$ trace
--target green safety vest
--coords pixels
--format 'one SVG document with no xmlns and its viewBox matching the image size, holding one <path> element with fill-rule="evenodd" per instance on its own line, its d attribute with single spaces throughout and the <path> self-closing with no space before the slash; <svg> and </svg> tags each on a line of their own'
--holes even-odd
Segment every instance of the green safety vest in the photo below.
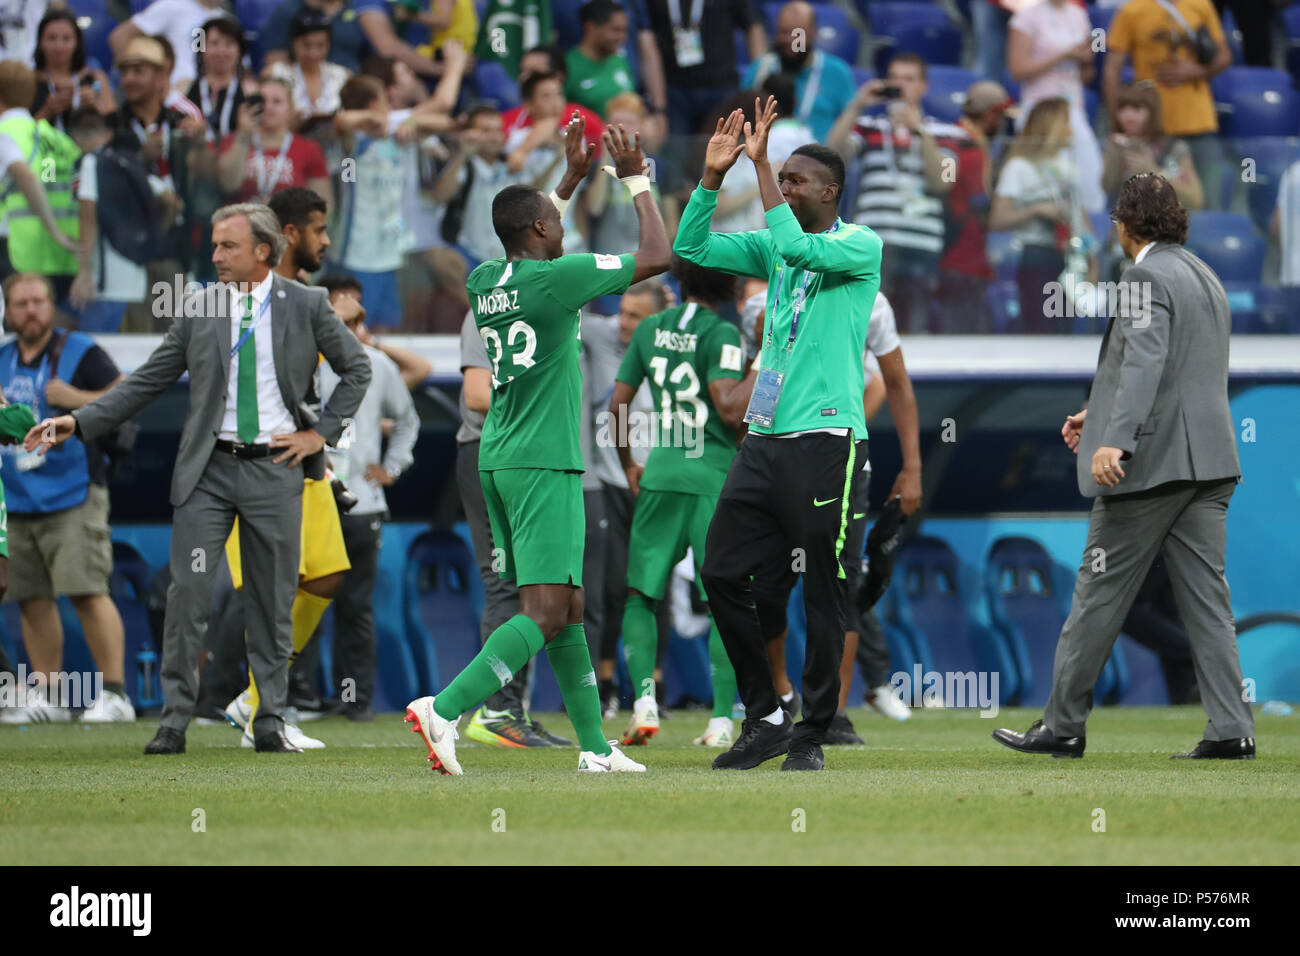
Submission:
<svg viewBox="0 0 1300 956">
<path fill-rule="evenodd" d="M 0 133 L 7 134 L 29 158 L 28 163 L 43 186 L 55 219 L 61 231 L 75 239 L 79 236 L 78 204 L 73 188 L 76 168 L 81 152 L 72 139 L 43 119 L 38 121 L 28 117 L 13 117 L 0 123 Z M 11 183 L 0 200 L 0 208 L 9 223 L 9 257 L 16 271 L 51 275 L 75 275 L 78 269 L 76 256 L 60 247 L 48 232 L 19 189 Z"/>
</svg>

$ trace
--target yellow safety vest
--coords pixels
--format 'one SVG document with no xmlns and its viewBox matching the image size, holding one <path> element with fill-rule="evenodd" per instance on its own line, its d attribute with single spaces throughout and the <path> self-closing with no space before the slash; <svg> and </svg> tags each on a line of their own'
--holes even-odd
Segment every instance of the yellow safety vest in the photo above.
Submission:
<svg viewBox="0 0 1300 956">
<path fill-rule="evenodd" d="M 43 119 L 38 121 L 28 117 L 13 117 L 0 123 L 0 133 L 7 134 L 28 158 L 29 165 L 44 189 L 55 219 L 61 231 L 75 239 L 79 236 L 78 204 L 73 189 L 76 168 L 81 152 L 72 139 Z M 1 202 L 9 227 L 9 256 L 15 270 L 50 275 L 75 275 L 78 269 L 76 256 L 60 247 L 48 232 L 19 189 L 10 183 Z"/>
</svg>

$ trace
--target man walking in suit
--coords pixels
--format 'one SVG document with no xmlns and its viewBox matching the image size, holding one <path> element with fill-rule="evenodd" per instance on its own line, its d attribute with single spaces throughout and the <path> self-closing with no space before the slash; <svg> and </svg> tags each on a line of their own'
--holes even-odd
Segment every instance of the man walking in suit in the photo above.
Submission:
<svg viewBox="0 0 1300 956">
<path fill-rule="evenodd" d="M 74 435 L 92 440 L 132 417 L 189 371 L 191 396 L 172 481 L 173 526 L 161 677 L 164 700 L 162 723 L 145 754 L 182 753 L 198 692 L 198 653 L 207 624 L 212 588 L 221 550 L 237 515 L 248 599 L 247 634 L 249 668 L 262 696 L 252 732 L 258 752 L 300 752 L 283 737 L 283 716 L 292 639 L 291 609 L 298 582 L 303 477 L 323 477 L 325 443 L 335 443 L 362 399 L 372 373 L 362 347 L 332 311 L 324 290 L 309 288 L 272 272 L 286 246 L 278 221 L 268 206 L 238 203 L 213 214 L 213 259 L 220 282 L 180 308 L 162 343 L 141 367 L 101 398 L 68 415 L 45 420 L 27 433 L 27 449 L 46 448 Z M 309 423 L 302 404 L 310 390 L 320 352 L 341 379 L 314 425 Z"/>
<path fill-rule="evenodd" d="M 1149 568 L 1162 550 L 1181 615 L 1189 631 L 1196 674 L 1208 720 L 1202 741 L 1182 758 L 1254 759 L 1253 716 L 1245 700 L 1228 585 L 1224 575 L 1226 512 L 1240 472 L 1227 391 L 1230 316 L 1224 289 L 1208 265 L 1184 248 L 1189 216 L 1164 177 L 1143 173 L 1122 185 L 1112 217 L 1125 253 L 1135 261 L 1120 284 L 1125 286 L 1103 342 L 1087 409 L 1067 418 L 1061 434 L 1078 456 L 1078 480 L 1082 495 L 1094 498 L 1087 540 L 1069 614 L 1056 649 L 1052 690 L 1042 718 L 1023 734 L 999 728 L 993 738 L 1020 752 L 1082 757 L 1093 688 Z"/>
</svg>

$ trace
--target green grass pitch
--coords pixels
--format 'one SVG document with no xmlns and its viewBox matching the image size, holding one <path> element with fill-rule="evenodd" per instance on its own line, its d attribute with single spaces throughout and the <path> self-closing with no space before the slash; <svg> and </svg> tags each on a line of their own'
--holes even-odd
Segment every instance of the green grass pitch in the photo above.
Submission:
<svg viewBox="0 0 1300 956">
<path fill-rule="evenodd" d="M 859 710 L 852 713 L 866 747 L 827 749 L 827 770 L 818 774 L 782 774 L 776 759 L 750 772 L 713 772 L 708 766 L 715 752 L 690 745 L 708 714 L 676 711 L 650 747 L 628 750 L 650 768 L 645 775 L 579 775 L 576 748 L 507 752 L 463 740 L 459 752 L 466 776 L 446 777 L 429 771 L 423 744 L 394 713 L 360 726 L 335 718 L 303 726 L 330 746 L 300 755 L 259 755 L 238 746 L 238 734 L 226 727 L 191 727 L 184 757 L 145 757 L 141 751 L 157 725 L 0 727 L 0 858 L 7 864 L 500 864 L 504 863 L 797 864 L 1300 864 L 1300 717 L 1259 716 L 1257 761 L 1173 762 L 1168 755 L 1196 744 L 1205 719 L 1199 708 L 1107 709 L 1092 715 L 1086 758 L 1076 761 L 1018 755 L 995 744 L 988 735 L 998 725 L 1024 729 L 1038 714 L 1014 709 L 984 720 L 973 711 L 923 711 L 901 725 Z M 571 732 L 562 715 L 540 715 L 556 732 Z M 605 725 L 610 738 L 622 728 L 622 717 Z"/>
</svg>

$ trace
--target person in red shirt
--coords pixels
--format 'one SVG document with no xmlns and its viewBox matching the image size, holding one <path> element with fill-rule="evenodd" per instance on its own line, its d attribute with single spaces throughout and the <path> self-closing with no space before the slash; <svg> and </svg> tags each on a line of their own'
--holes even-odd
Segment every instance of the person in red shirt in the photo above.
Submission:
<svg viewBox="0 0 1300 956">
<path fill-rule="evenodd" d="M 558 77 L 562 105 L 554 115 L 558 121 L 566 121 L 576 110 L 584 119 L 584 134 L 587 142 L 600 147 L 604 124 L 600 116 L 585 107 L 563 101 L 563 90 L 567 74 L 564 58 L 555 47 L 539 46 L 526 51 L 520 62 L 519 77 L 524 104 L 506 111 L 502 115 L 502 125 L 507 144 L 511 141 L 512 135 L 533 125 L 537 110 L 528 108 L 529 90 L 535 89 L 527 85 L 531 75 L 552 74 Z M 543 95 L 550 95 L 549 87 L 543 89 Z"/>
<path fill-rule="evenodd" d="M 292 94 L 288 83 L 281 78 L 269 77 L 261 82 L 262 103 L 245 101 L 239 108 L 236 132 L 223 138 L 220 144 L 217 168 L 219 181 L 230 202 L 266 202 L 275 191 L 293 186 L 311 189 L 326 199 L 327 203 L 332 201 L 331 181 L 323 152 L 315 141 L 293 134 L 289 126 L 293 119 Z"/>
<path fill-rule="evenodd" d="M 935 333 L 985 333 L 991 330 L 991 318 L 986 299 L 986 292 L 993 275 L 985 249 L 989 203 L 992 191 L 990 145 L 1000 128 L 1012 102 L 1003 86 L 993 81 L 978 81 L 967 90 L 963 113 L 958 123 L 968 136 L 952 144 L 957 160 L 957 174 L 952 188 L 945 197 L 948 243 L 939 265 L 939 279 L 931 327 Z"/>
</svg>

